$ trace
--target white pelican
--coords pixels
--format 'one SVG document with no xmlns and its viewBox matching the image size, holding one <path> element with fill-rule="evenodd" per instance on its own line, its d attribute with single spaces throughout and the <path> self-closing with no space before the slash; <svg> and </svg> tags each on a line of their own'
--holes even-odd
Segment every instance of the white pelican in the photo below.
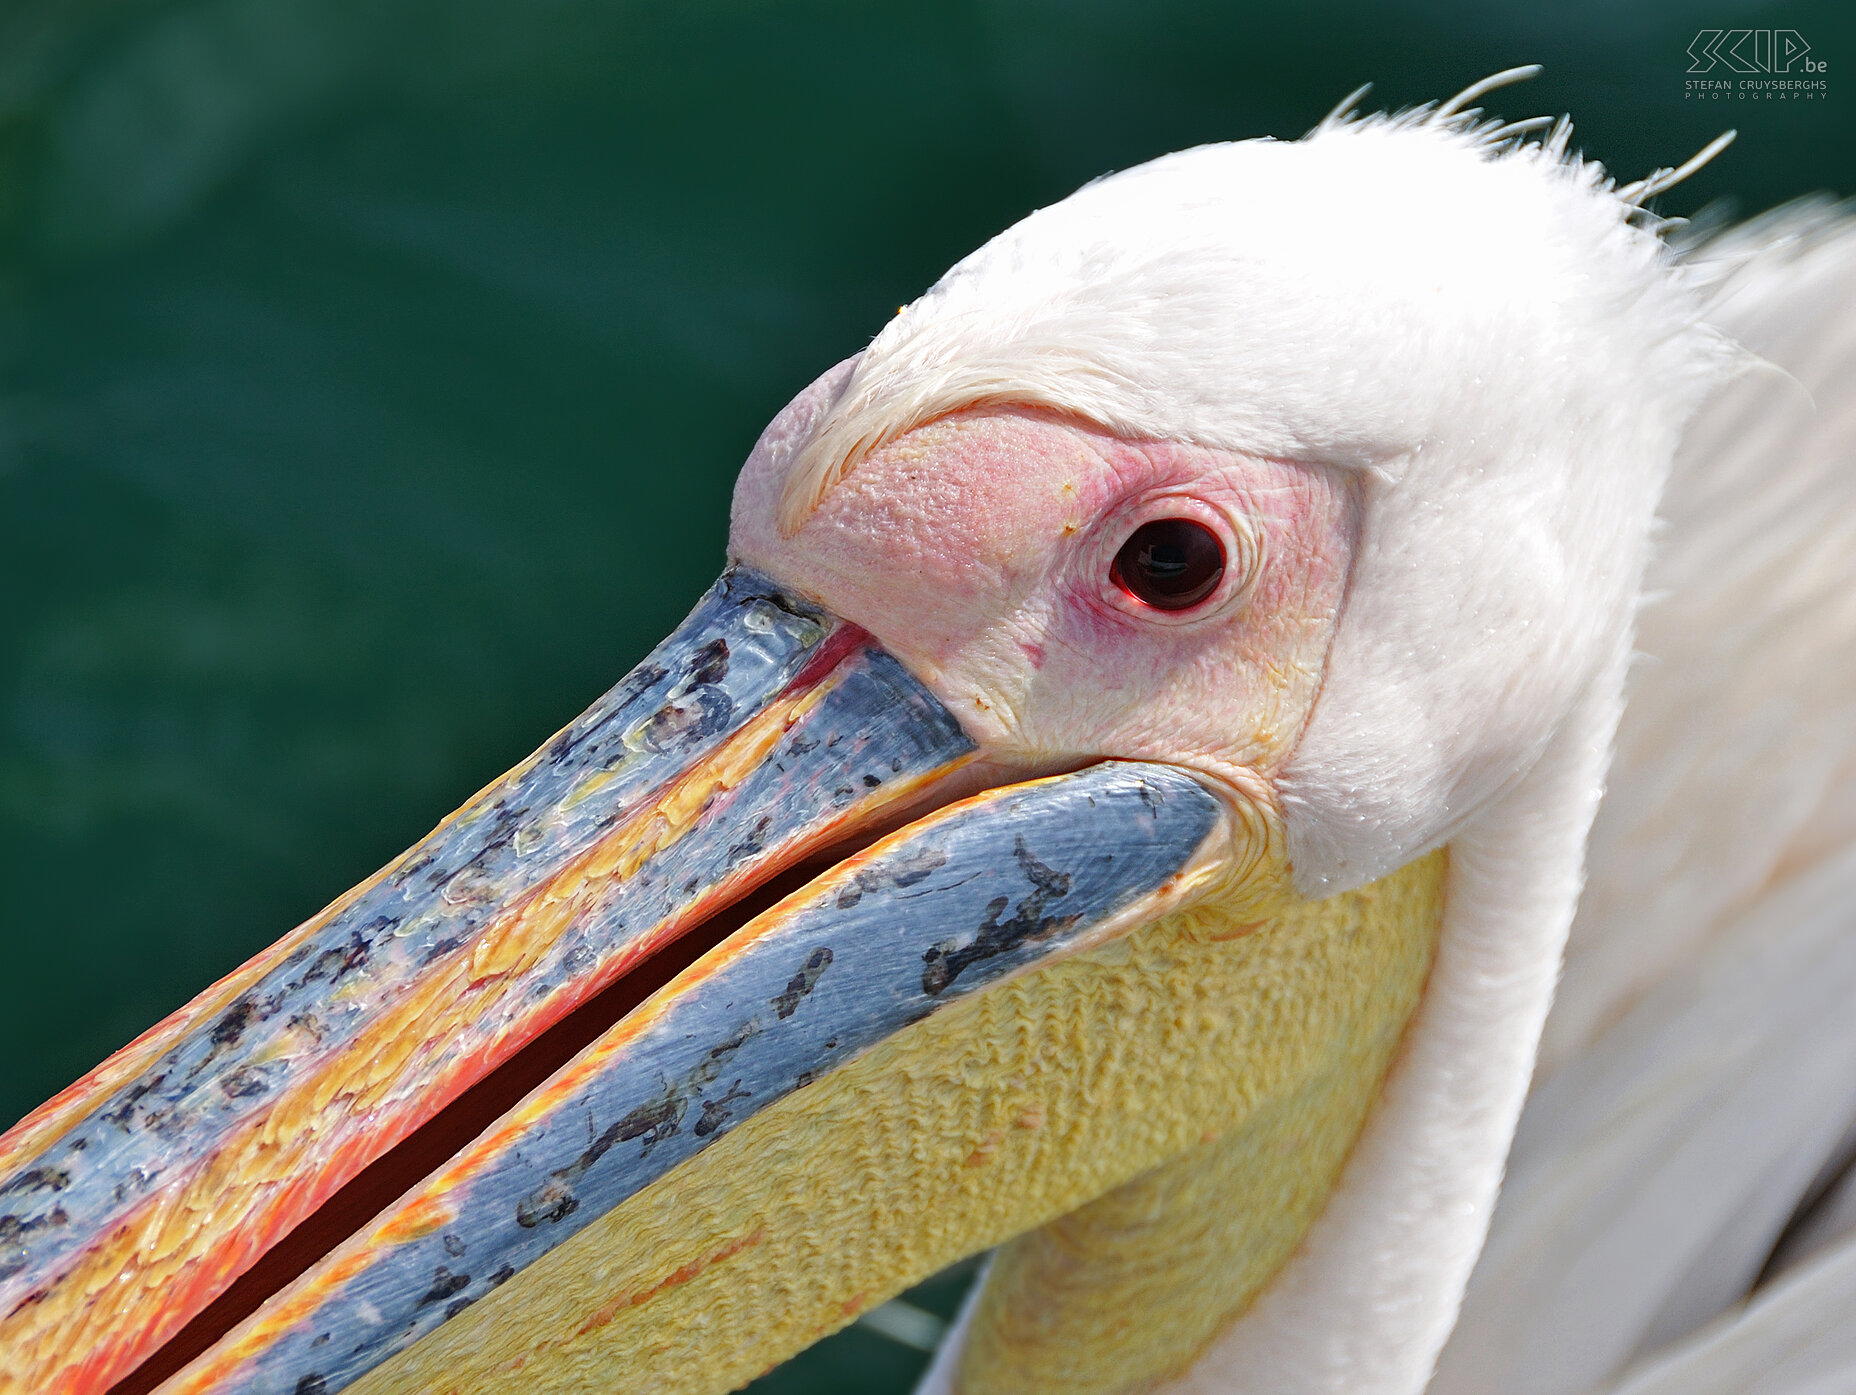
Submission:
<svg viewBox="0 0 1856 1395">
<path fill-rule="evenodd" d="M 952 1260 L 999 1247 L 927 1382 L 933 1391 L 1351 1392 L 1538 1391 L 1848 1388 L 1855 1273 L 1836 1184 L 1856 1103 L 1850 984 L 1852 523 L 1847 382 L 1856 243 L 1832 214 L 1797 213 L 1678 255 L 1642 204 L 1675 174 L 1620 187 L 1568 150 L 1568 126 L 1498 125 L 1471 109 L 1496 78 L 1439 107 L 1387 118 L 1336 113 L 1306 139 L 1193 149 L 1102 180 L 1000 234 L 800 396 L 762 434 L 737 484 L 729 570 L 678 631 L 573 725 L 388 866 L 0 1138 L 0 1393 L 728 1390 Z M 1565 995 L 1485 1263 L 1472 1284 L 1577 907 Z M 1663 664 L 1629 675 L 1634 620 L 1673 463 L 1644 639 Z M 1585 850 L 1615 741 L 1622 755 L 1580 907 Z"/>
</svg>

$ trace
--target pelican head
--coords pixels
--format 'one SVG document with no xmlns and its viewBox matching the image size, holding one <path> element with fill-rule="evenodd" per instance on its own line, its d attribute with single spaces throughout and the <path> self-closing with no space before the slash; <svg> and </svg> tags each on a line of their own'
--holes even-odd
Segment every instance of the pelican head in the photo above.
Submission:
<svg viewBox="0 0 1856 1395">
<path fill-rule="evenodd" d="M 0 1147 L 0 1391 L 164 1391 L 725 1390 L 955 1258 L 1003 1246 L 935 1381 L 962 1390 L 1420 1389 L 1479 1246 L 1545 1013 L 1610 742 L 1654 505 L 1683 424 L 1729 360 L 1633 193 L 1567 152 L 1565 126 L 1533 142 L 1458 102 L 1393 118 L 1336 115 L 1302 141 L 1208 145 L 1103 179 L 1001 233 L 796 398 L 753 447 L 736 488 L 728 570 L 683 626 L 591 710 L 397 861 L 22 1122 Z"/>
</svg>

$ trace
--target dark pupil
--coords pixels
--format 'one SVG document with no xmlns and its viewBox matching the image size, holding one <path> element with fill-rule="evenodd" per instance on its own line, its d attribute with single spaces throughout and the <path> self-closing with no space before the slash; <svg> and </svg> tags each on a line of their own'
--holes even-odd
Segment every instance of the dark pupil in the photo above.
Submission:
<svg viewBox="0 0 1856 1395">
<path fill-rule="evenodd" d="M 1224 568 L 1224 555 L 1217 537 L 1206 526 L 1187 519 L 1160 519 L 1141 525 L 1117 553 L 1114 579 L 1132 596 L 1160 610 L 1182 610 L 1199 603 L 1216 588 Z"/>
</svg>

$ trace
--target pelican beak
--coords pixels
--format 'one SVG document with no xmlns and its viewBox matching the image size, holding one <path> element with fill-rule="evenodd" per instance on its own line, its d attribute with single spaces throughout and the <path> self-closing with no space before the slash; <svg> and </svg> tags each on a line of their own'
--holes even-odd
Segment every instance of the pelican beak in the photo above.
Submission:
<svg viewBox="0 0 1856 1395">
<path fill-rule="evenodd" d="M 386 869 L 158 1025 L 0 1139 L 0 1391 L 217 1390 L 333 1393 L 441 1324 L 746 1119 L 950 1002 L 1156 914 L 1203 877 L 1223 804 L 1173 767 L 1113 763 L 1010 785 L 932 693 L 866 634 L 757 575 L 727 572 L 681 627 L 588 712 Z"/>
</svg>

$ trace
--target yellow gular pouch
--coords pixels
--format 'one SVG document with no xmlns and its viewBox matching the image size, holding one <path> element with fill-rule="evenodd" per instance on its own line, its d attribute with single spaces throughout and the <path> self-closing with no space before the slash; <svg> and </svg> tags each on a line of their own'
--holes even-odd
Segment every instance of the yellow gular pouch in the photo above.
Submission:
<svg viewBox="0 0 1856 1395">
<path fill-rule="evenodd" d="M 1319 1213 L 1378 1093 L 1431 966 L 1442 909 L 1446 854 L 1439 850 L 1370 886 L 1313 903 L 1283 892 L 1198 906 L 1006 983 L 927 1019 L 749 1120 L 351 1388 L 359 1395 L 462 1395 L 505 1390 L 686 1395 L 732 1390 L 951 1261 L 1002 1243 L 959 1375 L 965 1394 L 1136 1391 L 1186 1364 L 1263 1289 Z"/>
</svg>

